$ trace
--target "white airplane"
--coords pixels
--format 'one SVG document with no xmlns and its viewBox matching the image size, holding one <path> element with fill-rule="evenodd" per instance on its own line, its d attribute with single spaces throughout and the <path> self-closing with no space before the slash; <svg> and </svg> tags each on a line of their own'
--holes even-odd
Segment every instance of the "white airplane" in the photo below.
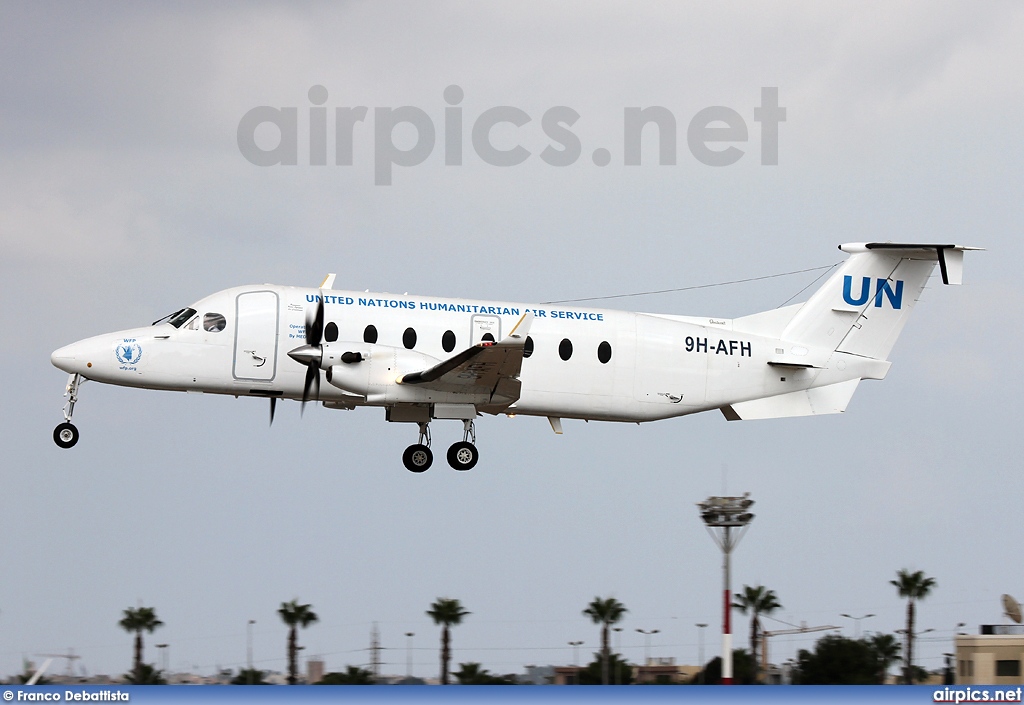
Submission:
<svg viewBox="0 0 1024 705">
<path fill-rule="evenodd" d="M 384 407 L 388 421 L 419 424 L 419 441 L 406 449 L 402 461 L 411 472 L 424 472 L 433 461 L 429 423 L 437 418 L 463 421 L 463 438 L 448 449 L 447 460 L 456 470 L 468 470 L 478 462 L 474 420 L 481 413 L 548 417 L 553 430 L 561 434 L 561 418 L 640 423 L 718 409 L 730 420 L 776 418 L 844 412 L 861 379 L 884 379 L 891 363 L 886 359 L 937 263 L 944 284 L 961 284 L 964 251 L 980 248 L 935 244 L 856 243 L 839 247 L 851 255 L 807 302 L 731 320 L 628 312 L 577 307 L 492 302 L 334 290 L 332 273 L 318 289 L 271 285 L 243 286 L 220 291 L 147 326 L 91 337 L 54 351 L 51 364 L 69 373 L 64 417 L 52 436 L 61 448 L 74 447 L 80 436 L 71 419 L 82 381 L 90 380 L 122 386 L 269 398 L 272 423 L 277 399 L 316 400 L 328 408 Z"/>
</svg>

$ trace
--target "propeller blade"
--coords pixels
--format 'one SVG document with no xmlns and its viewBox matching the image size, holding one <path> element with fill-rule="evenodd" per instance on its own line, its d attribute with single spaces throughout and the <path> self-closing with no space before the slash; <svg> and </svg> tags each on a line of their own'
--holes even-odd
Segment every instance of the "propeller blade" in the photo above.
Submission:
<svg viewBox="0 0 1024 705">
<path fill-rule="evenodd" d="M 274 420 L 277 398 L 275 397 L 270 397 L 270 425 L 272 426 Z"/>
<path fill-rule="evenodd" d="M 307 310 L 306 329 L 306 346 L 292 351 L 288 354 L 295 360 L 307 365 L 300 415 L 304 412 L 305 404 L 312 399 L 319 400 L 320 379 L 319 366 L 322 356 L 321 344 L 324 326 L 324 308 L 322 290 L 319 295 L 315 312 L 311 319 Z"/>
<path fill-rule="evenodd" d="M 322 292 L 318 297 L 316 312 L 312 321 L 307 318 L 306 333 L 306 342 L 308 346 L 316 347 L 320 345 L 322 339 L 324 324 L 324 308 L 323 297 Z"/>
<path fill-rule="evenodd" d="M 300 416 L 304 411 L 305 405 L 310 399 L 319 400 L 320 380 L 319 367 L 316 363 L 312 363 L 307 366 L 307 371 L 304 384 L 303 397 L 300 412 Z M 312 394 L 309 393 L 315 389 Z"/>
</svg>

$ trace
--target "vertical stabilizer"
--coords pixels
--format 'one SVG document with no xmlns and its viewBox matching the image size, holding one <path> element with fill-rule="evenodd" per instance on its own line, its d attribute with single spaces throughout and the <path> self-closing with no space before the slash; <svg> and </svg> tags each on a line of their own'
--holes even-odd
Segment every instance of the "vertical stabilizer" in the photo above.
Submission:
<svg viewBox="0 0 1024 705">
<path fill-rule="evenodd" d="M 782 333 L 782 340 L 878 359 L 887 357 L 935 267 L 939 264 L 944 283 L 959 284 L 962 277 L 963 251 L 971 248 L 953 245 L 900 244 L 886 243 L 858 243 L 843 245 L 839 248 L 852 255 L 839 269 L 800 309 Z"/>
</svg>

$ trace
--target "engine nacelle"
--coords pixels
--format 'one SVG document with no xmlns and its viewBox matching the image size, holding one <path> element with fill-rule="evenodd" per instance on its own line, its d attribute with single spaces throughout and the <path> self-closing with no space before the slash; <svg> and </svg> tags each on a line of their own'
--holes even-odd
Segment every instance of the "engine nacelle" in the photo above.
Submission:
<svg viewBox="0 0 1024 705">
<path fill-rule="evenodd" d="M 437 358 L 411 350 L 376 344 L 336 342 L 324 344 L 321 367 L 327 370 L 327 382 L 346 392 L 366 397 L 368 401 L 401 401 L 397 381 L 402 375 L 427 369 L 440 362 Z"/>
</svg>

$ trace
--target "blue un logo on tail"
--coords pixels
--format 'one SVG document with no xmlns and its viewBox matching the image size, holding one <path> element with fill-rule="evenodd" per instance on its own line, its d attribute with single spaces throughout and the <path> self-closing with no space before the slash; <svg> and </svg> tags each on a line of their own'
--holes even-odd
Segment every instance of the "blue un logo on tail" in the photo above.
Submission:
<svg viewBox="0 0 1024 705">
<path fill-rule="evenodd" d="M 893 309 L 900 309 L 902 305 L 903 285 L 903 280 L 896 280 L 894 289 L 887 279 L 877 278 L 875 282 L 874 307 L 883 307 L 883 294 Z M 862 277 L 858 298 L 853 297 L 853 278 L 849 275 L 845 275 L 843 285 L 843 298 L 846 303 L 853 306 L 860 306 L 866 304 L 871 294 L 871 278 L 866 276 Z"/>
</svg>

